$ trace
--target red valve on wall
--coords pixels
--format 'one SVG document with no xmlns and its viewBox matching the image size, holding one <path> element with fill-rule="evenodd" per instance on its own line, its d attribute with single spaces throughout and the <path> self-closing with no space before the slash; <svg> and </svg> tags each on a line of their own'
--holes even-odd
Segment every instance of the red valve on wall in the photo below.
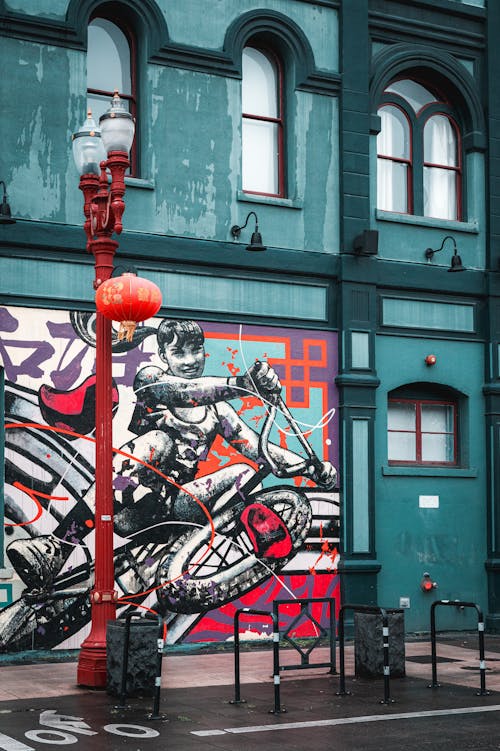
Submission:
<svg viewBox="0 0 500 751">
<path fill-rule="evenodd" d="M 420 586 L 423 592 L 429 592 L 438 587 L 437 582 L 432 581 L 428 572 L 424 572 Z"/>
</svg>

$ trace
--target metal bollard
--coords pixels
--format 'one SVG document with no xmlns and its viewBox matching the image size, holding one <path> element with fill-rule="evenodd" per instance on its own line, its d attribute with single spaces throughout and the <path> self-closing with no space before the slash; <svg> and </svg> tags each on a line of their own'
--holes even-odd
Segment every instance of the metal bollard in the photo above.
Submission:
<svg viewBox="0 0 500 751">
<path fill-rule="evenodd" d="M 428 688 L 438 688 L 440 685 L 437 680 L 437 665 L 436 642 L 436 626 L 435 611 L 438 606 L 451 606 L 464 608 L 466 607 L 475 609 L 477 613 L 478 619 L 479 655 L 480 689 L 475 695 L 482 696 L 490 695 L 491 692 L 486 690 L 486 667 L 484 651 L 484 620 L 482 611 L 477 604 L 469 602 L 464 602 L 457 600 L 436 600 L 431 605 L 430 617 L 431 625 L 431 649 L 432 671 L 432 682 Z"/>
<path fill-rule="evenodd" d="M 347 609 L 356 612 L 381 615 L 382 619 L 383 653 L 384 698 L 380 703 L 388 704 L 394 701 L 390 695 L 390 668 L 389 645 L 389 636 L 388 613 L 393 611 L 377 606 L 370 606 L 351 604 L 346 604 L 340 608 L 339 619 L 339 641 L 340 663 L 340 671 L 339 690 L 336 695 L 342 696 L 351 694 L 345 689 L 345 661 L 344 628 L 344 614 Z"/>
<path fill-rule="evenodd" d="M 160 616 L 158 616 L 158 620 L 159 630 L 157 642 L 157 674 L 155 678 L 155 684 L 154 703 L 152 712 L 148 715 L 148 719 L 153 720 L 164 720 L 165 716 L 159 714 L 160 706 L 161 680 L 162 671 L 163 653 L 166 636 L 166 624 Z"/>
</svg>

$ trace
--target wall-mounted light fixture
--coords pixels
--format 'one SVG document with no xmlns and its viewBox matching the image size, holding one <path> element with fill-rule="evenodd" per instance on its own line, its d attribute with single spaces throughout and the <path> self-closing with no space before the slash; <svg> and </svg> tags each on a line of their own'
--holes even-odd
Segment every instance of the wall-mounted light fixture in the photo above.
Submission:
<svg viewBox="0 0 500 751">
<path fill-rule="evenodd" d="M 353 244 L 354 252 L 360 255 L 377 255 L 378 251 L 378 230 L 364 230 L 362 233 L 355 237 Z"/>
<path fill-rule="evenodd" d="M 6 187 L 5 182 L 0 180 L 0 183 L 3 187 L 3 200 L 0 206 L 0 224 L 6 225 L 7 224 L 12 224 L 17 221 L 12 217 L 9 203 L 7 202 L 7 198 Z"/>
<path fill-rule="evenodd" d="M 451 236 L 445 236 L 442 242 L 441 247 L 435 250 L 428 247 L 425 251 L 425 255 L 426 259 L 431 260 L 434 254 L 443 250 L 445 244 L 447 240 L 451 240 L 453 244 L 454 248 L 454 253 L 451 260 L 451 265 L 448 271 L 451 272 L 457 272 L 465 270 L 460 256 L 457 252 L 457 247 L 455 239 Z"/>
<path fill-rule="evenodd" d="M 236 225 L 232 226 L 230 231 L 233 238 L 240 238 L 241 230 L 245 228 L 251 215 L 255 216 L 255 228 L 252 234 L 250 244 L 246 246 L 246 250 L 251 251 L 265 251 L 266 249 L 262 242 L 262 237 L 258 227 L 258 219 L 255 211 L 250 211 L 247 216 L 244 224 L 240 226 Z"/>
</svg>

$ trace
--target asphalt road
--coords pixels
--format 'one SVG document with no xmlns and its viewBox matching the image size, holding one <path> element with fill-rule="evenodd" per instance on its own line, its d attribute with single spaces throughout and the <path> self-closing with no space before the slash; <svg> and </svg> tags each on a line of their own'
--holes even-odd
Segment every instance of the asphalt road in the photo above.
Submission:
<svg viewBox="0 0 500 751">
<path fill-rule="evenodd" d="M 122 749 L 183 751 L 187 749 L 246 751 L 307 751 L 311 748 L 331 748 L 337 751 L 414 751 L 455 751 L 460 748 L 470 751 L 491 751 L 500 749 L 500 694 L 496 692 L 480 697 L 472 687 L 443 684 L 437 689 L 429 689 L 426 680 L 407 677 L 393 680 L 391 694 L 394 700 L 387 704 L 381 703 L 383 696 L 382 682 L 378 680 L 351 680 L 348 687 L 352 695 L 338 696 L 338 677 L 325 674 L 313 678 L 285 679 L 282 683 L 282 698 L 287 711 L 278 715 L 269 712 L 273 707 L 273 685 L 245 684 L 241 693 L 246 702 L 238 705 L 231 704 L 232 686 L 209 686 L 162 690 L 160 709 L 161 719 L 148 719 L 154 703 L 150 697 L 129 699 L 125 710 L 118 708 L 116 699 L 101 691 L 90 691 L 57 697 L 43 698 L 43 686 L 40 686 L 40 698 L 0 703 L 0 750 L 13 751 L 74 746 L 76 751 L 89 751 Z"/>
</svg>

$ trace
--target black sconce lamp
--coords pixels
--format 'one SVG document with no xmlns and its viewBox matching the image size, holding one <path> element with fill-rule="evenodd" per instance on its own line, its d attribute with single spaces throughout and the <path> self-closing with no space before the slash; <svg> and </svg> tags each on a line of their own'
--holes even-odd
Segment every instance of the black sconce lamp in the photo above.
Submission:
<svg viewBox="0 0 500 751">
<path fill-rule="evenodd" d="M 233 238 L 240 238 L 241 230 L 245 228 L 251 215 L 255 216 L 255 229 L 252 234 L 250 243 L 245 249 L 249 251 L 265 251 L 266 249 L 262 242 L 262 237 L 258 227 L 258 219 L 255 211 L 250 211 L 247 216 L 245 222 L 242 226 L 234 225 L 232 226 L 230 231 Z"/>
<path fill-rule="evenodd" d="M 353 248 L 356 254 L 363 255 L 377 255 L 378 251 L 378 230 L 364 230 L 362 233 L 355 237 L 353 244 Z"/>
<path fill-rule="evenodd" d="M 435 250 L 428 247 L 425 252 L 425 256 L 429 261 L 433 257 L 435 253 L 440 252 L 443 248 L 447 240 L 452 240 L 454 248 L 454 253 L 451 260 L 451 265 L 448 271 L 453 272 L 465 271 L 465 267 L 463 266 L 461 258 L 457 252 L 457 247 L 455 239 L 451 236 L 445 236 L 443 240 L 440 248 Z"/>
<path fill-rule="evenodd" d="M 6 186 L 4 182 L 0 180 L 0 183 L 3 187 L 3 200 L 0 206 L 0 224 L 12 224 L 17 221 L 11 216 L 11 211 L 10 206 L 7 201 Z"/>
</svg>

